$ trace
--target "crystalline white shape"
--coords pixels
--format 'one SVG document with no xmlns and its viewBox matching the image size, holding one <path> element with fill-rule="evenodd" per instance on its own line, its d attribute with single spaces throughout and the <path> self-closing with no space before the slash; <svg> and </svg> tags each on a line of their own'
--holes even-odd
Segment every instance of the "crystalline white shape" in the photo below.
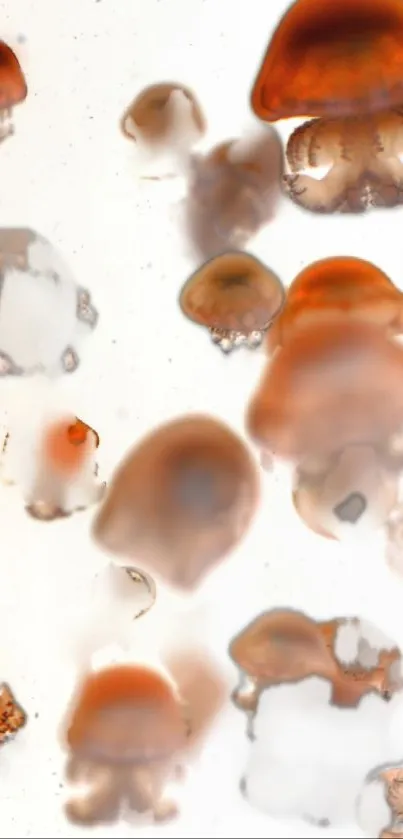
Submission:
<svg viewBox="0 0 403 839">
<path fill-rule="evenodd" d="M 49 242 L 33 230 L 20 228 L 0 228 L 0 375 L 29 375 L 41 371 L 51 376 L 66 372 L 73 372 L 79 362 L 79 352 L 82 340 L 97 324 L 97 313 L 91 304 L 89 293 L 77 285 L 68 267 Z"/>
</svg>

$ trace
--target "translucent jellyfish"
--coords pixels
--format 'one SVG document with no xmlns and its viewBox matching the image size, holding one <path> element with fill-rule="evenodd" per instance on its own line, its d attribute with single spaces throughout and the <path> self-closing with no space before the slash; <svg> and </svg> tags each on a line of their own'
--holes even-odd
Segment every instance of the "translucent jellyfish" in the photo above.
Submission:
<svg viewBox="0 0 403 839">
<path fill-rule="evenodd" d="M 287 343 L 299 329 L 309 326 L 312 330 L 323 320 L 354 318 L 367 321 L 383 328 L 388 335 L 400 335 L 403 330 L 403 295 L 383 271 L 368 261 L 351 257 L 331 257 L 313 263 L 301 271 L 293 281 L 287 291 L 286 303 L 267 336 L 268 347 L 272 350 Z"/>
<path fill-rule="evenodd" d="M 144 89 L 135 99 L 125 113 L 122 119 L 122 129 L 125 136 L 137 143 L 140 152 L 154 156 L 168 151 L 178 155 L 188 155 L 190 148 L 199 140 L 206 130 L 206 123 L 202 110 L 193 93 L 185 85 L 174 83 L 165 82 L 152 85 Z"/>
<path fill-rule="evenodd" d="M 174 675 L 138 664 L 121 664 L 87 674 L 74 699 L 66 736 L 70 757 L 67 769 L 67 778 L 72 784 L 84 786 L 67 804 L 66 813 L 71 821 L 84 825 L 114 821 L 131 811 L 140 814 L 151 813 L 154 822 L 165 821 L 178 815 L 178 803 L 172 797 L 172 788 L 183 780 L 187 753 L 193 742 L 203 734 L 222 704 L 222 684 L 214 670 L 194 655 L 190 658 L 183 658 Z"/>
<path fill-rule="evenodd" d="M 89 292 L 76 284 L 68 268 L 48 241 L 36 232 L 26 228 L 0 228 L 0 376 L 13 375 L 31 375 L 41 371 L 49 376 L 74 372 L 80 363 L 79 348 L 86 335 L 94 329 L 97 323 L 98 315 L 92 304 Z"/>
<path fill-rule="evenodd" d="M 169 583 L 185 590 L 194 588 L 241 540 L 249 526 L 257 505 L 259 492 L 258 476 L 252 459 L 243 442 L 226 426 L 207 416 L 194 415 L 174 420 L 152 432 L 129 453 L 114 475 L 101 508 L 96 517 L 93 531 L 96 541 L 106 550 L 147 570 L 160 576 Z"/>
<path fill-rule="evenodd" d="M 280 139 L 273 129 L 267 128 L 264 132 L 219 144 L 205 155 L 193 155 L 190 162 L 189 192 L 186 202 L 186 230 L 200 258 L 206 259 L 233 248 L 244 248 L 250 239 L 274 217 L 280 195 L 283 170 L 283 153 Z"/>
<path fill-rule="evenodd" d="M 399 480 L 401 468 L 401 463 L 394 471 L 388 459 L 383 458 L 383 451 L 363 444 L 350 446 L 323 459 L 323 464 L 315 463 L 313 469 L 308 459 L 305 468 L 302 463 L 297 470 L 293 498 L 296 509 L 309 528 L 320 535 L 338 539 L 354 537 L 363 532 L 377 529 L 384 526 L 398 501 Z"/>
<path fill-rule="evenodd" d="M 96 432 L 81 420 L 74 417 L 64 417 L 46 425 L 39 440 L 31 453 L 32 459 L 26 466 L 25 480 L 23 489 L 27 502 L 27 512 L 35 518 L 48 521 L 71 514 L 75 510 L 82 510 L 100 500 L 105 487 L 97 479 L 97 465 L 95 461 L 95 453 L 99 443 L 99 438 Z"/>
<path fill-rule="evenodd" d="M 250 434 L 262 450 L 299 463 L 364 443 L 376 447 L 387 447 L 401 431 L 403 423 L 403 348 L 396 342 L 389 340 L 380 328 L 368 323 L 347 319 L 317 323 L 314 329 L 302 329 L 289 340 L 280 352 L 275 355 L 266 369 L 248 410 L 247 425 Z"/>
<path fill-rule="evenodd" d="M 346 211 L 357 212 L 372 206 L 393 206 L 401 202 L 403 168 L 398 156 L 402 152 L 400 107 L 403 101 L 403 85 L 401 73 L 403 50 L 403 13 L 399 0 L 339 0 L 338 4 L 323 3 L 319 0 L 297 0 L 285 14 L 271 40 L 252 93 L 252 106 L 258 116 L 267 121 L 306 116 L 321 118 L 298 127 L 289 142 L 285 153 L 293 174 L 285 177 L 286 187 L 293 200 L 310 210 L 322 212 Z M 325 165 L 329 170 L 322 181 L 300 173 L 307 169 Z"/>
<path fill-rule="evenodd" d="M 27 720 L 25 712 L 17 702 L 10 687 L 3 682 L 0 686 L 0 745 L 4 745 L 10 738 L 14 737 L 19 730 L 25 725 Z"/>
<path fill-rule="evenodd" d="M 235 347 L 246 343 L 251 349 L 261 343 L 264 335 L 280 312 L 285 299 L 285 291 L 280 281 L 273 272 L 257 259 L 246 253 L 236 252 L 229 252 L 207 262 L 192 275 L 181 291 L 180 304 L 185 315 L 197 323 L 208 328 L 212 339 L 225 352 L 229 352 Z"/>
<path fill-rule="evenodd" d="M 313 120 L 297 128 L 290 137 L 286 150 L 286 154 L 291 173 L 285 176 L 286 189 L 293 200 L 306 209 L 318 212 L 361 212 L 371 207 L 393 207 L 403 202 L 403 164 L 400 159 L 403 149 L 403 111 L 401 107 L 389 111 L 358 117 Z M 312 177 L 305 171 L 323 166 L 328 171 L 321 177 Z"/>
<path fill-rule="evenodd" d="M 16 56 L 12 50 L 4 41 L 0 41 L 0 142 L 14 133 L 14 128 L 11 122 L 12 110 L 15 106 L 23 102 L 28 94 L 27 85 L 18 60 Z"/>
</svg>

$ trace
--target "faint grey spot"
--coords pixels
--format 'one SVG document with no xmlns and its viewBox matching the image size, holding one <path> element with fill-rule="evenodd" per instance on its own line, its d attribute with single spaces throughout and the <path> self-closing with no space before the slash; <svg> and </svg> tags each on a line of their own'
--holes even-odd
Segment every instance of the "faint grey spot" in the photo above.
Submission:
<svg viewBox="0 0 403 839">
<path fill-rule="evenodd" d="M 356 524 L 367 508 L 367 502 L 364 496 L 360 493 L 351 493 L 347 498 L 334 508 L 334 513 L 341 522 L 346 522 L 352 524 Z"/>
</svg>

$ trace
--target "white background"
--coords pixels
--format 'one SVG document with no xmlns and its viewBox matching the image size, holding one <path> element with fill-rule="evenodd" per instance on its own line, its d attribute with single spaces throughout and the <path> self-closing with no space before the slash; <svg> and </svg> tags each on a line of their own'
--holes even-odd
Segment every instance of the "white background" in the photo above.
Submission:
<svg viewBox="0 0 403 839">
<path fill-rule="evenodd" d="M 185 412 L 207 410 L 243 433 L 244 406 L 258 379 L 264 356 L 240 350 L 224 358 L 205 333 L 183 318 L 177 304 L 178 290 L 196 266 L 181 233 L 179 196 L 170 184 L 139 182 L 134 147 L 119 131 L 119 117 L 137 92 L 152 81 L 177 80 L 194 88 L 210 122 L 206 145 L 238 134 L 251 123 L 249 92 L 271 32 L 286 4 L 281 0 L 237 2 L 230 0 L 12 0 L 0 3 L 1 34 L 18 52 L 30 88 L 27 102 L 15 111 L 16 136 L 0 147 L 0 225 L 33 227 L 63 252 L 79 283 L 90 288 L 101 316 L 98 330 L 88 341 L 80 371 L 59 385 L 72 410 L 97 429 L 101 438 L 100 465 L 106 479 L 126 449 L 155 424 Z M 30 717 L 28 727 L 0 754 L 0 835 L 10 837 L 64 837 L 86 835 L 67 824 L 62 813 L 64 756 L 58 741 L 58 727 L 74 684 L 77 664 L 72 651 L 83 614 L 91 605 L 95 583 L 105 568 L 105 558 L 90 544 L 89 527 L 93 511 L 51 526 L 27 519 L 19 494 L 2 488 L 0 498 L 0 677 L 10 682 Z M 219 579 L 209 615 L 209 640 L 223 658 L 230 635 L 257 611 L 277 605 L 299 607 L 319 617 L 353 613 L 369 618 L 403 642 L 401 582 L 386 573 L 380 537 L 359 549 L 347 549 L 314 536 L 299 521 L 281 481 L 265 475 L 262 506 L 254 528 L 233 561 L 233 571 Z M 403 211 L 374 211 L 363 217 L 321 217 L 303 213 L 284 198 L 276 219 L 249 247 L 288 284 L 302 267 L 319 258 L 340 254 L 363 257 L 376 263 L 403 287 Z M 236 791 L 244 760 L 244 721 L 238 712 L 228 709 L 207 748 L 181 823 L 157 832 L 167 836 L 342 836 L 274 822 L 249 808 Z M 94 831 L 95 836 L 153 835 L 154 830 L 120 826 Z M 344 836 L 362 835 L 351 827 Z M 281 128 L 285 138 L 291 127 Z"/>
</svg>

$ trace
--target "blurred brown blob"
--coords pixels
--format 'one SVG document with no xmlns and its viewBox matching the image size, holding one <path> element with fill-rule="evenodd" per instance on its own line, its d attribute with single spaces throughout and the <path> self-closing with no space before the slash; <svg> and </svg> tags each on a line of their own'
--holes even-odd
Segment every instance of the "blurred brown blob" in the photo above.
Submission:
<svg viewBox="0 0 403 839">
<path fill-rule="evenodd" d="M 81 497 L 85 499 L 88 492 L 88 504 L 99 500 L 105 488 L 96 482 L 98 469 L 94 459 L 94 453 L 100 442 L 97 432 L 77 417 L 72 423 L 71 418 L 64 418 L 53 422 L 44 428 L 38 451 L 37 466 L 35 481 L 31 494 L 32 498 L 26 509 L 31 516 L 40 520 L 49 521 L 68 515 L 75 509 L 82 509 L 82 503 L 70 510 L 66 500 L 66 495 L 73 482 L 76 482 Z M 85 491 L 83 497 L 81 491 L 82 486 Z"/>
<path fill-rule="evenodd" d="M 10 688 L 7 684 L 3 683 L 0 686 L 0 744 L 4 744 L 9 738 L 13 736 L 25 725 L 27 720 L 26 715 L 22 708 L 18 705 Z"/>
<path fill-rule="evenodd" d="M 0 142 L 14 133 L 14 128 L 10 121 L 13 107 L 18 104 L 24 101 L 27 95 L 27 85 L 19 63 L 17 58 L 12 50 L 4 41 L 0 41 Z"/>
<path fill-rule="evenodd" d="M 246 253 L 238 252 L 229 252 L 213 259 L 206 263 L 192 275 L 183 288 L 180 297 L 180 305 L 185 315 L 197 323 L 209 329 L 212 338 L 226 353 L 245 341 L 251 348 L 258 345 L 280 311 L 285 299 L 285 291 L 278 277 L 256 258 Z"/>
<path fill-rule="evenodd" d="M 348 666 L 342 665 L 335 655 L 335 641 L 337 630 L 346 619 L 336 619 L 326 622 L 318 622 L 297 611 L 279 609 L 263 613 L 234 638 L 229 647 L 229 654 L 240 670 L 241 680 L 232 697 L 236 705 L 253 716 L 256 711 L 261 692 L 272 685 L 288 682 L 296 682 L 313 675 L 325 678 L 332 683 L 333 691 L 332 701 L 339 706 L 354 706 L 365 693 L 374 689 L 386 696 L 394 689 L 389 678 L 389 670 L 394 661 L 400 661 L 400 653 L 397 649 L 380 652 L 377 665 L 371 669 L 354 662 Z"/>
<path fill-rule="evenodd" d="M 371 446 L 361 445 L 353 445 L 333 454 L 328 459 L 324 458 L 322 468 L 318 462 L 313 470 L 309 461 L 297 468 L 293 497 L 295 508 L 310 529 L 322 536 L 338 539 L 358 528 L 362 530 L 367 528 L 376 529 L 384 525 L 398 500 L 399 476 L 401 463 L 399 459 L 396 469 L 392 469 L 389 459 L 384 459 L 382 451 Z"/>
<path fill-rule="evenodd" d="M 178 814 L 177 804 L 167 796 L 167 785 L 183 778 L 183 761 L 189 746 L 189 736 L 195 737 L 205 730 L 222 703 L 222 688 L 220 680 L 211 667 L 195 657 L 177 659 L 173 674 L 177 688 L 161 672 L 139 665 L 117 665 L 88 675 L 76 693 L 66 739 L 70 754 L 67 776 L 71 783 L 87 782 L 89 789 L 86 795 L 71 799 L 66 807 L 67 816 L 74 822 L 87 825 L 118 820 L 122 807 L 140 813 L 151 812 L 154 821 L 164 821 Z"/>
<path fill-rule="evenodd" d="M 393 207 L 403 202 L 403 164 L 398 156 L 403 153 L 403 107 L 373 115 L 340 119 L 328 119 L 312 120 L 297 128 L 290 137 L 286 151 L 286 155 L 292 174 L 285 177 L 286 188 L 291 198 L 298 204 L 308 210 L 319 212 L 361 212 L 371 207 Z M 328 167 L 328 172 L 319 179 L 303 174 L 306 169 L 316 167 Z"/>
<path fill-rule="evenodd" d="M 403 12 L 400 0 L 340 0 L 336 3 L 324 3 L 320 0 L 297 0 L 284 15 L 271 40 L 252 93 L 252 108 L 261 119 L 272 122 L 280 119 L 311 116 L 317 118 L 297 128 L 288 142 L 286 154 L 292 174 L 285 177 L 286 188 L 292 199 L 305 208 L 317 212 L 360 212 L 372 206 L 391 207 L 402 202 L 403 188 L 403 166 L 398 157 L 402 150 L 402 122 L 403 84 L 401 70 L 403 55 Z M 318 166 L 331 167 L 321 180 L 300 173 L 309 168 Z"/>
<path fill-rule="evenodd" d="M 253 461 L 243 442 L 225 425 L 207 416 L 193 415 L 172 421 L 152 432 L 127 456 L 115 474 L 94 525 L 94 537 L 104 549 L 129 558 L 180 589 L 192 590 L 212 568 L 228 554 L 245 534 L 257 505 L 259 490 L 258 478 Z"/>
<path fill-rule="evenodd" d="M 302 329 L 289 340 L 281 351 L 273 357 L 249 406 L 247 417 L 248 431 L 261 449 L 300 463 L 305 459 L 331 454 L 348 446 L 362 444 L 386 447 L 388 439 L 400 432 L 403 424 L 403 348 L 385 337 L 384 331 L 371 324 L 347 319 L 343 321 L 317 323 L 314 329 Z"/>
<path fill-rule="evenodd" d="M 187 232 L 200 257 L 205 260 L 232 248 L 243 248 L 252 236 L 273 219 L 280 196 L 280 187 L 283 170 L 283 153 L 280 139 L 274 129 L 268 129 L 257 136 L 245 139 L 227 141 L 216 146 L 206 155 L 200 155 L 192 157 L 187 206 Z"/>
<path fill-rule="evenodd" d="M 278 346 L 284 346 L 299 330 L 309 326 L 312 330 L 323 321 L 352 318 L 369 322 L 382 328 L 388 335 L 400 335 L 403 331 L 403 294 L 383 271 L 368 261 L 351 257 L 332 257 L 312 263 L 298 274 L 288 289 L 285 305 L 277 317 L 267 337 L 268 348 L 272 351 Z"/>
<path fill-rule="evenodd" d="M 282 119 L 308 116 L 317 117 L 342 117 L 374 113 L 403 103 L 403 82 L 401 70 L 403 59 L 403 8 L 400 0 L 339 0 L 335 3 L 321 0 L 296 0 L 285 13 L 271 39 L 254 86 L 252 96 L 252 107 L 257 116 L 266 121 L 272 122 Z"/>
<path fill-rule="evenodd" d="M 152 85 L 144 89 L 135 99 L 125 113 L 122 119 L 122 129 L 125 136 L 136 142 L 140 140 L 143 144 L 154 148 L 179 143 L 185 139 L 189 140 L 190 146 L 204 134 L 206 127 L 204 115 L 193 93 L 185 85 L 165 82 Z"/>
</svg>

